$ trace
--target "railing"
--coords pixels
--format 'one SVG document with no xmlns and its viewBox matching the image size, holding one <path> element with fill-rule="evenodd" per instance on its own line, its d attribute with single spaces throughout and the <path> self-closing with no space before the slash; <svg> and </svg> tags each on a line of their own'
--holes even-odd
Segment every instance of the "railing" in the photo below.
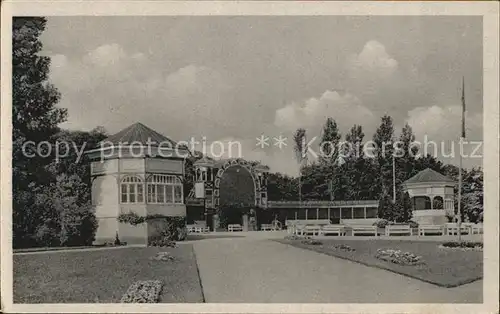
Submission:
<svg viewBox="0 0 500 314">
<path fill-rule="evenodd" d="M 377 207 L 379 202 L 376 200 L 353 200 L 347 201 L 343 200 L 341 201 L 301 201 L 303 202 L 295 201 L 268 201 L 267 204 L 268 208 L 305 208 L 328 207 L 340 207 L 344 206 L 346 207 L 358 205 L 374 206 Z"/>
</svg>

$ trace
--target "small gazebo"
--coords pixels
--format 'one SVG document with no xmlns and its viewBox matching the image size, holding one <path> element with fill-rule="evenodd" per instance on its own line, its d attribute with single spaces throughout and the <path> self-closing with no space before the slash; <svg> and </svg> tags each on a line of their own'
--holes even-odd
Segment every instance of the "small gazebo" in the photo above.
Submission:
<svg viewBox="0 0 500 314">
<path fill-rule="evenodd" d="M 119 215 L 133 212 L 141 216 L 154 215 L 175 216 L 186 217 L 183 186 L 185 160 L 189 152 L 172 140 L 140 123 L 135 123 L 102 141 L 99 148 L 85 152 L 91 161 L 92 195 L 92 202 L 96 209 L 96 215 L 98 223 L 95 239 L 95 243 L 113 242 L 117 234 L 120 239 L 132 244 L 147 244 L 150 238 L 154 237 L 158 231 L 155 221 L 149 221 L 145 224 L 134 226 L 116 221 Z"/>
<path fill-rule="evenodd" d="M 403 183 L 404 190 L 409 193 L 411 199 L 413 204 L 413 219 L 420 224 L 430 224 L 439 225 L 447 222 L 446 214 L 454 214 L 454 191 L 455 181 L 434 170 L 427 168 L 409 179 Z"/>
</svg>

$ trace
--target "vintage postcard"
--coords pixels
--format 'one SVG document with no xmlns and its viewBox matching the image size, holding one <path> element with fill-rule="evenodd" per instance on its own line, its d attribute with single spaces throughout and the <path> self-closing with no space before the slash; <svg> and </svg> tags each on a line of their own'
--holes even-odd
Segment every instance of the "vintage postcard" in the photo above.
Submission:
<svg viewBox="0 0 500 314">
<path fill-rule="evenodd" d="M 1 211 L 1 299 L 3 312 L 322 313 L 498 313 L 499 129 L 499 2 L 429 2 L 215 1 L 6 1 L 2 3 Z"/>
</svg>

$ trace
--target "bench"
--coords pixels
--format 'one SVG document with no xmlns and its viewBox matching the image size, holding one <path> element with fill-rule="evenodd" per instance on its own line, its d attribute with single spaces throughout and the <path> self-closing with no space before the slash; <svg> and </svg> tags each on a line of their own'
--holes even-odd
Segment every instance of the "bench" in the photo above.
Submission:
<svg viewBox="0 0 500 314">
<path fill-rule="evenodd" d="M 306 234 L 306 235 L 310 234 L 314 236 L 315 235 L 319 235 L 321 231 L 321 226 L 315 225 L 306 225 L 302 230 L 302 234 Z"/>
<path fill-rule="evenodd" d="M 340 236 L 344 236 L 346 235 L 345 226 L 341 225 L 335 225 L 331 224 L 333 225 L 326 225 L 322 226 L 320 233 L 321 235 L 334 234 Z"/>
<path fill-rule="evenodd" d="M 239 224 L 229 224 L 228 227 L 228 231 L 230 232 L 239 231 L 243 231 L 243 229 L 241 225 Z"/>
<path fill-rule="evenodd" d="M 425 236 L 427 232 L 428 233 L 432 233 L 435 234 L 437 233 L 441 235 L 444 235 L 444 226 L 442 225 L 419 225 L 418 230 L 418 235 L 421 236 Z"/>
<path fill-rule="evenodd" d="M 357 234 L 373 234 L 376 236 L 378 236 L 378 230 L 377 226 L 373 226 L 364 224 L 365 225 L 352 225 L 350 226 L 352 230 L 352 235 L 354 236 Z"/>
<path fill-rule="evenodd" d="M 190 233 L 195 231 L 195 225 L 187 225 L 186 228 L 187 228 L 187 232 Z"/>
<path fill-rule="evenodd" d="M 385 230 L 385 234 L 386 236 L 390 236 L 392 234 L 407 234 L 412 235 L 412 230 L 410 227 L 410 225 L 386 225 Z"/>
<path fill-rule="evenodd" d="M 456 223 L 447 223 L 445 226 L 446 231 L 446 235 L 458 235 L 459 230 L 458 228 L 458 224 Z M 461 224 L 460 233 L 463 234 L 468 234 L 469 232 L 469 227 L 462 225 Z"/>
<path fill-rule="evenodd" d="M 475 234 L 483 234 L 483 224 L 472 224 L 470 227 L 470 234 L 474 235 Z"/>
<path fill-rule="evenodd" d="M 278 229 L 272 224 L 261 224 L 260 230 L 261 229 L 263 231 L 273 231 Z"/>
</svg>

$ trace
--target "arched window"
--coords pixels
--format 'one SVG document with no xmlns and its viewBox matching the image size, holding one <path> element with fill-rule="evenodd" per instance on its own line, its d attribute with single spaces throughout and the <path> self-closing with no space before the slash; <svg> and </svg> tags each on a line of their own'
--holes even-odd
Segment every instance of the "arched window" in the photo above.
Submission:
<svg viewBox="0 0 500 314">
<path fill-rule="evenodd" d="M 144 201 L 143 194 L 143 183 L 142 179 L 136 176 L 128 176 L 123 178 L 121 184 L 121 203 L 141 203 Z"/>
<path fill-rule="evenodd" d="M 414 197 L 413 198 L 413 205 L 414 203 L 413 209 L 416 210 L 430 210 L 431 208 L 431 202 L 430 197 L 426 196 L 416 196 Z"/>
<path fill-rule="evenodd" d="M 183 186 L 181 180 L 177 176 L 171 175 L 153 175 L 148 178 L 147 187 L 148 197 L 147 199 L 148 203 L 157 204 L 183 204 Z"/>
</svg>

